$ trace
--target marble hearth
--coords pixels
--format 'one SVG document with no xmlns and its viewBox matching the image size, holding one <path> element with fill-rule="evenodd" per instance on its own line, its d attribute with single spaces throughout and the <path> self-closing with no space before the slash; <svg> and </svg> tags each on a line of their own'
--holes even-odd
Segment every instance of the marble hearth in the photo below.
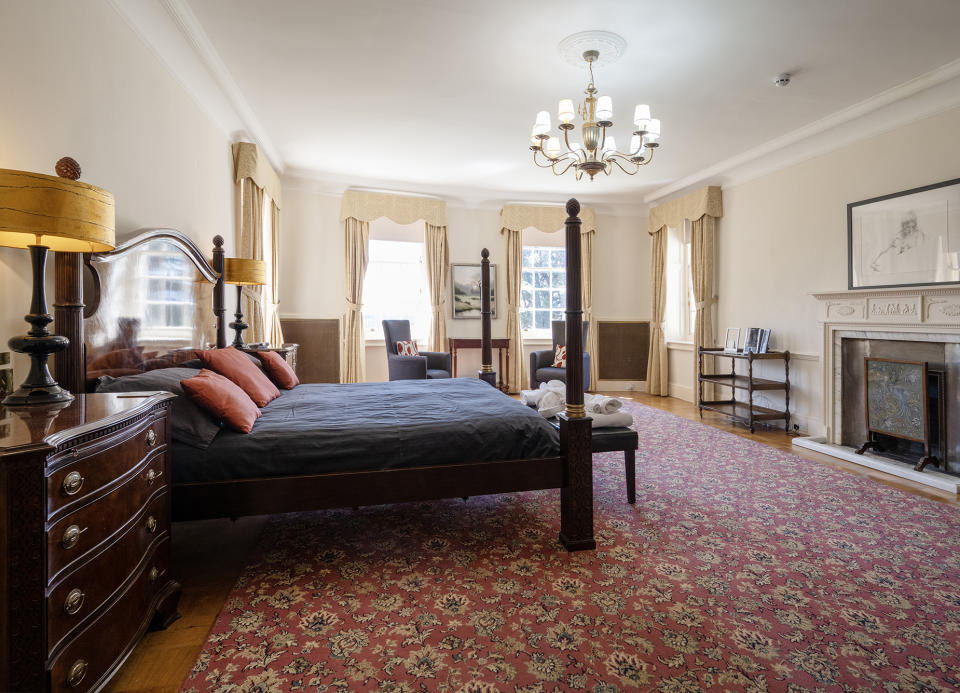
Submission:
<svg viewBox="0 0 960 693">
<path fill-rule="evenodd" d="M 921 472 L 915 471 L 911 465 L 874 454 L 857 455 L 850 443 L 851 433 L 844 437 L 844 347 L 854 344 L 876 344 L 881 340 L 906 343 L 907 350 L 914 342 L 918 360 L 928 360 L 922 355 L 938 347 L 948 355 L 944 366 L 947 371 L 947 411 L 960 413 L 960 377 L 954 377 L 960 370 L 960 360 L 953 361 L 953 354 L 960 354 L 960 286 L 900 289 L 853 290 L 813 294 L 822 305 L 822 376 L 824 436 L 794 439 L 793 445 L 810 449 L 954 493 L 960 492 L 960 476 L 929 467 Z M 848 391 L 848 406 L 862 412 L 862 400 L 852 398 Z M 949 460 L 950 468 L 957 471 L 960 460 Z M 960 441 L 948 440 L 948 448 L 956 448 Z M 848 428 L 852 418 L 848 415 Z"/>
</svg>

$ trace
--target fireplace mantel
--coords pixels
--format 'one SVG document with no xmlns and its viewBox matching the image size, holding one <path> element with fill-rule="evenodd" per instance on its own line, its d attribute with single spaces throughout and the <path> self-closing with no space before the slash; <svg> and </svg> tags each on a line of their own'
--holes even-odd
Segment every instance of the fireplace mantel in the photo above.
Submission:
<svg viewBox="0 0 960 693">
<path fill-rule="evenodd" d="M 810 294 L 822 303 L 824 322 L 860 322 L 864 323 L 941 326 L 960 328 L 960 285 L 943 286 L 911 287 L 904 288 L 848 290 L 816 293 Z"/>
<path fill-rule="evenodd" d="M 960 491 L 960 477 L 929 470 L 915 472 L 912 468 L 873 454 L 854 455 L 852 449 L 841 445 L 842 389 L 841 385 L 842 339 L 849 338 L 884 339 L 960 343 L 960 285 L 830 291 L 810 294 L 821 303 L 822 355 L 822 411 L 825 436 L 793 439 L 795 445 L 815 450 L 955 493 Z"/>
</svg>

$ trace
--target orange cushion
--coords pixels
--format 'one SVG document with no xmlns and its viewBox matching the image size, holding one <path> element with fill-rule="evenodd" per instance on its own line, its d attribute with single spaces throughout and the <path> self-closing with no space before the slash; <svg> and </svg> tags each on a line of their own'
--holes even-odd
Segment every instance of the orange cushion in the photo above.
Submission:
<svg viewBox="0 0 960 693">
<path fill-rule="evenodd" d="M 259 408 L 265 406 L 271 401 L 280 396 L 280 392 L 270 380 L 251 360 L 246 354 L 232 347 L 221 349 L 214 349 L 196 352 L 198 356 L 206 367 L 227 378 L 240 387 Z"/>
<path fill-rule="evenodd" d="M 194 377 L 181 381 L 181 386 L 189 398 L 200 407 L 231 428 L 244 433 L 250 432 L 256 419 L 261 416 L 261 412 L 243 389 L 225 377 L 207 369 L 203 369 Z"/>
<path fill-rule="evenodd" d="M 291 367 L 286 360 L 276 353 L 271 351 L 261 351 L 256 354 L 261 360 L 265 371 L 271 379 L 278 387 L 289 390 L 292 389 L 299 384 L 299 380 Z"/>
</svg>

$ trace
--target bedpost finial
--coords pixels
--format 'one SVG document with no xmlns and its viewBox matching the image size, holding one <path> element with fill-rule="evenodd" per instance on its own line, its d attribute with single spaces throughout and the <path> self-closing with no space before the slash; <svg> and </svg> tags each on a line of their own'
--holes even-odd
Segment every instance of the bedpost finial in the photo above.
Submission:
<svg viewBox="0 0 960 693">
<path fill-rule="evenodd" d="M 488 249 L 487 248 L 483 248 L 481 252 L 481 255 L 484 260 L 488 259 L 490 254 Z"/>
<path fill-rule="evenodd" d="M 220 248 L 223 246 L 224 242 L 224 238 L 220 235 L 216 235 L 213 240 L 214 244 L 215 247 Z"/>
<path fill-rule="evenodd" d="M 570 217 L 576 216 L 579 214 L 581 207 L 579 201 L 575 198 L 570 198 L 566 204 L 566 211 Z"/>
</svg>

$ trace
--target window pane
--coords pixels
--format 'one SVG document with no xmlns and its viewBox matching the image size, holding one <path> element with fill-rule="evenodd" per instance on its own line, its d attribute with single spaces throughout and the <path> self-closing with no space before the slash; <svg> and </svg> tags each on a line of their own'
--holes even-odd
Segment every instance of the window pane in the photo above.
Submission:
<svg viewBox="0 0 960 693">
<path fill-rule="evenodd" d="M 565 268 L 565 249 L 555 249 L 550 251 L 551 266 L 555 268 Z"/>
<path fill-rule="evenodd" d="M 541 311 L 539 310 L 535 312 L 535 329 L 550 329 L 550 311 Z"/>
<path fill-rule="evenodd" d="M 524 287 L 528 286 L 532 286 L 533 282 L 533 273 L 529 271 L 523 271 L 521 277 L 521 283 Z"/>
<path fill-rule="evenodd" d="M 566 276 L 564 271 L 554 271 L 552 274 L 552 286 L 555 288 L 566 288 Z"/>
<path fill-rule="evenodd" d="M 545 290 L 539 290 L 535 292 L 536 308 L 550 308 L 550 292 Z"/>
<path fill-rule="evenodd" d="M 563 312 L 561 311 L 553 311 L 552 314 L 552 320 L 555 321 L 564 321 L 565 317 Z"/>
<path fill-rule="evenodd" d="M 533 319 L 533 311 L 527 311 L 520 314 L 520 326 L 521 330 L 528 330 L 532 327 Z"/>
<path fill-rule="evenodd" d="M 539 248 L 534 248 L 534 261 L 533 266 L 538 268 L 549 267 L 549 249 Z"/>
<path fill-rule="evenodd" d="M 551 291 L 551 307 L 557 309 L 561 309 L 565 308 L 565 293 L 560 291 Z"/>
<path fill-rule="evenodd" d="M 533 267 L 533 256 L 534 248 L 523 248 L 523 254 L 522 265 L 525 267 Z"/>
<path fill-rule="evenodd" d="M 521 293 L 521 309 L 526 310 L 532 308 L 533 304 L 533 292 L 529 290 L 523 290 Z"/>
<path fill-rule="evenodd" d="M 535 273 L 535 284 L 536 288 L 549 288 L 550 284 L 550 272 L 546 271 L 539 271 Z"/>
</svg>

